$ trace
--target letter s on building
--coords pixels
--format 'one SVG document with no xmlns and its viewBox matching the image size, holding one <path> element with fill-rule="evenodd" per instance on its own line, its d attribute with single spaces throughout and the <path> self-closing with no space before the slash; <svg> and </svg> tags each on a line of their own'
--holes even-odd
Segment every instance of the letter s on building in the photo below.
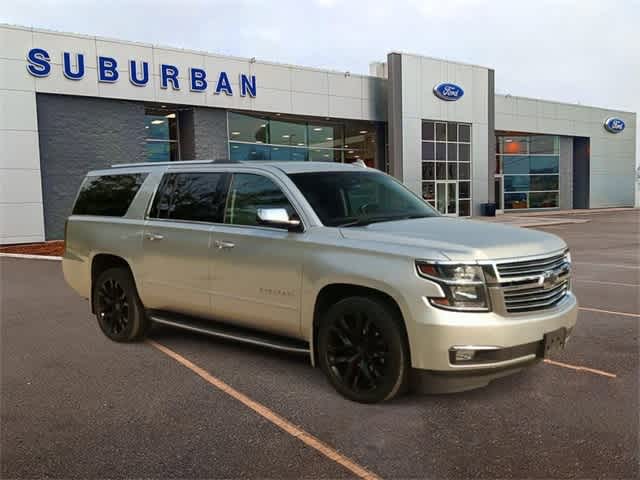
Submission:
<svg viewBox="0 0 640 480">
<path fill-rule="evenodd" d="M 51 70 L 50 57 L 46 50 L 38 48 L 32 48 L 27 55 L 28 64 L 27 69 L 30 74 L 36 77 L 45 77 L 49 75 Z"/>
</svg>

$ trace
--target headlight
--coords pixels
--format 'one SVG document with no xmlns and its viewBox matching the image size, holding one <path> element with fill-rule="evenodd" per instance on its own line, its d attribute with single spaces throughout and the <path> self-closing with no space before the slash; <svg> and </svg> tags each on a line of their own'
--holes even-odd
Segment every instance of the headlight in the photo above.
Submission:
<svg viewBox="0 0 640 480">
<path fill-rule="evenodd" d="M 483 270 L 480 265 L 439 263 L 435 262 L 419 262 L 415 263 L 419 275 L 432 280 L 440 284 L 445 296 L 429 298 L 430 303 L 437 307 L 454 310 L 483 311 L 489 311 L 489 303 Z"/>
</svg>

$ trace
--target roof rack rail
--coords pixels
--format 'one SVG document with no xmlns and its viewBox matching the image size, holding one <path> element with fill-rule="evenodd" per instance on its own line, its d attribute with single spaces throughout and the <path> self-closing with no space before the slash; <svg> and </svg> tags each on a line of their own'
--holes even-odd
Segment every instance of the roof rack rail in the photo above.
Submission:
<svg viewBox="0 0 640 480">
<path fill-rule="evenodd" d="M 233 160 L 217 159 L 212 160 L 196 160 L 180 161 L 158 162 L 143 162 L 129 163 L 117 164 L 111 165 L 111 168 L 140 167 L 150 166 L 183 165 L 213 164 L 236 164 L 241 162 Z"/>
</svg>

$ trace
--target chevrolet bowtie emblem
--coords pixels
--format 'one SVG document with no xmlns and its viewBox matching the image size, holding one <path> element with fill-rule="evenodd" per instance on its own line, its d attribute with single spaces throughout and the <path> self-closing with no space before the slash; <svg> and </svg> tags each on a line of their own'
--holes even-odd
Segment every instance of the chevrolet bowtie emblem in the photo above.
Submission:
<svg viewBox="0 0 640 480">
<path fill-rule="evenodd" d="M 549 289 L 555 286 L 559 281 L 559 275 L 557 271 L 547 271 L 542 274 L 539 279 L 539 285 L 545 289 Z"/>
</svg>

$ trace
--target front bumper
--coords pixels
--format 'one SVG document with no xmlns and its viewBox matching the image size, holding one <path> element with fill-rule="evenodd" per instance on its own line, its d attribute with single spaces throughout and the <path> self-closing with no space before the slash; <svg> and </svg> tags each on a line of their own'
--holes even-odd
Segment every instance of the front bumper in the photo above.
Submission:
<svg viewBox="0 0 640 480">
<path fill-rule="evenodd" d="M 477 313 L 442 310 L 431 305 L 427 298 L 422 298 L 421 305 L 415 305 L 414 321 L 407 324 L 413 369 L 427 370 L 436 375 L 454 374 L 458 377 L 466 375 L 470 377 L 519 369 L 534 362 L 542 356 L 539 346 L 543 341 L 545 334 L 564 328 L 570 333 L 576 322 L 578 305 L 575 296 L 570 291 L 561 301 L 549 309 L 520 314 L 503 315 L 496 312 Z M 483 357 L 478 363 L 466 362 L 459 364 L 452 361 L 451 350 L 457 346 L 489 347 L 497 351 L 503 350 L 503 354 Z"/>
</svg>

